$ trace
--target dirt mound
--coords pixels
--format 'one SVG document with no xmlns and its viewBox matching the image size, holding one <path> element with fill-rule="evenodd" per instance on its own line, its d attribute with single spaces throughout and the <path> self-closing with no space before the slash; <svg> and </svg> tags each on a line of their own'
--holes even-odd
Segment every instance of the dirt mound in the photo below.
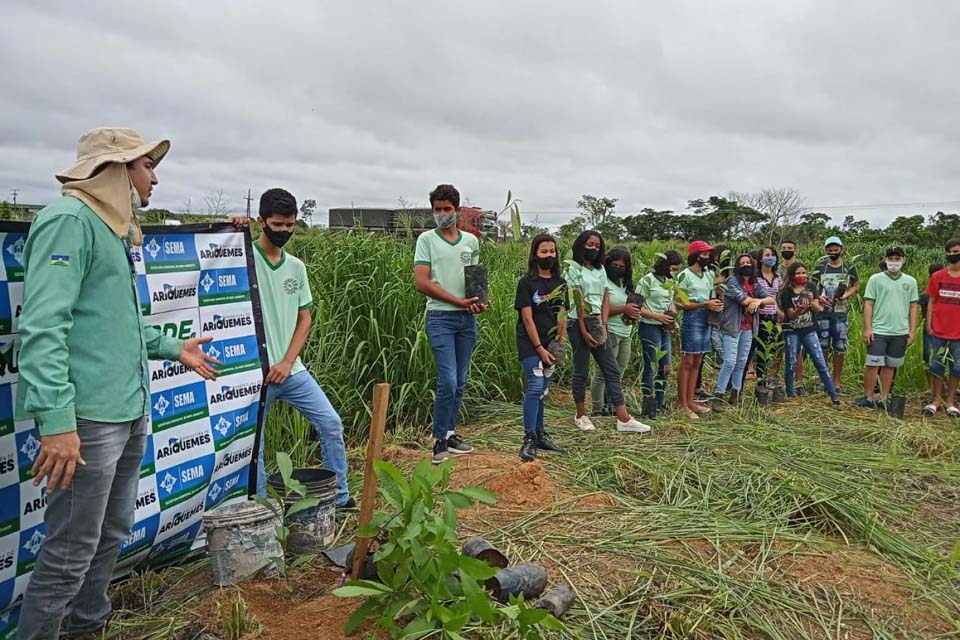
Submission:
<svg viewBox="0 0 960 640">
<path fill-rule="evenodd" d="M 397 467 L 414 466 L 428 455 L 428 452 L 419 450 L 396 445 L 388 445 L 382 449 L 382 459 Z"/>
<path fill-rule="evenodd" d="M 501 510 L 514 510 L 521 508 L 528 510 L 546 507 L 565 496 L 557 486 L 549 479 L 541 462 L 522 463 L 518 458 L 495 452 L 483 452 L 460 457 L 455 462 L 455 469 L 450 481 L 453 488 L 475 485 L 483 486 L 495 493 L 498 499 L 493 508 Z"/>
<path fill-rule="evenodd" d="M 268 579 L 245 582 L 237 589 L 224 589 L 212 595 L 208 603 L 200 609 L 206 612 L 204 623 L 207 628 L 218 629 L 222 626 L 218 616 L 218 604 L 231 607 L 240 593 L 252 617 L 263 626 L 264 633 L 257 637 L 269 640 L 284 640 L 300 638 L 309 638 L 317 640 L 340 640 L 348 637 L 343 632 L 344 625 L 362 601 L 338 598 L 331 593 L 337 586 L 341 571 L 335 567 L 311 567 L 298 572 L 292 580 L 295 585 L 294 593 L 288 593 L 280 580 Z M 363 632 L 370 632 L 369 626 L 365 626 L 356 637 L 364 637 Z M 389 638 L 387 632 L 380 632 L 375 638 Z"/>
</svg>

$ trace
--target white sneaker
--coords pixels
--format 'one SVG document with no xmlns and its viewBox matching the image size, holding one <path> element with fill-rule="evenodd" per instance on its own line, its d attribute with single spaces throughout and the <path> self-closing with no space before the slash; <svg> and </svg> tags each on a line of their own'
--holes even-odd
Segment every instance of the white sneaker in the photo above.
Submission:
<svg viewBox="0 0 960 640">
<path fill-rule="evenodd" d="M 617 423 L 617 430 L 621 432 L 648 433 L 652 430 L 650 426 L 635 419 L 632 418 L 626 422 L 621 422 L 618 418 Z"/>
<path fill-rule="evenodd" d="M 595 430 L 595 426 L 586 414 L 582 416 L 575 418 L 575 425 L 580 429 L 584 431 L 591 431 Z"/>
</svg>

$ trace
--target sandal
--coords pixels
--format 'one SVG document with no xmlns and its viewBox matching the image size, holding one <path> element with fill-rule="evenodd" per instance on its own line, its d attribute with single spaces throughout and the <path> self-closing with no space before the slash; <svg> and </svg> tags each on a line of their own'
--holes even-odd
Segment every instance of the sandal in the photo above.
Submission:
<svg viewBox="0 0 960 640">
<path fill-rule="evenodd" d="M 687 411 L 686 414 L 687 418 L 694 420 L 698 420 L 700 417 L 698 413 L 694 411 Z"/>
<path fill-rule="evenodd" d="M 947 408 L 946 412 L 949 417 L 956 418 L 960 418 L 960 408 L 955 406 L 951 406 Z"/>
<path fill-rule="evenodd" d="M 929 417 L 935 416 L 938 411 L 938 406 L 934 404 L 929 404 L 924 407 L 922 412 L 924 416 Z"/>
<path fill-rule="evenodd" d="M 694 403 L 693 407 L 693 411 L 699 414 L 706 414 L 711 412 L 711 408 L 702 404 Z"/>
</svg>

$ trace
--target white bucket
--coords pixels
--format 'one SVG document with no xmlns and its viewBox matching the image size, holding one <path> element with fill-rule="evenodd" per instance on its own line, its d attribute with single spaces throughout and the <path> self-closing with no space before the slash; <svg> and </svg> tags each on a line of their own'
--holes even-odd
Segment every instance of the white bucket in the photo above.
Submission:
<svg viewBox="0 0 960 640">
<path fill-rule="evenodd" d="M 282 557 L 282 550 L 276 538 L 276 529 L 281 519 L 270 509 L 254 501 L 248 501 L 220 507 L 204 515 L 204 525 L 214 584 L 220 586 L 234 585 L 273 564 L 270 559 Z"/>
</svg>

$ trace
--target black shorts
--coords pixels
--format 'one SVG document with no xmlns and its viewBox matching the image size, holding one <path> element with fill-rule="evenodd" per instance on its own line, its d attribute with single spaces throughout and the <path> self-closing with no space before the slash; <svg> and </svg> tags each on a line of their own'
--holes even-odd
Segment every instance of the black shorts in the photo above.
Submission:
<svg viewBox="0 0 960 640">
<path fill-rule="evenodd" d="M 865 366 L 897 368 L 904 364 L 908 338 L 908 335 L 894 336 L 883 336 L 875 334 L 872 343 L 867 346 Z"/>
</svg>

